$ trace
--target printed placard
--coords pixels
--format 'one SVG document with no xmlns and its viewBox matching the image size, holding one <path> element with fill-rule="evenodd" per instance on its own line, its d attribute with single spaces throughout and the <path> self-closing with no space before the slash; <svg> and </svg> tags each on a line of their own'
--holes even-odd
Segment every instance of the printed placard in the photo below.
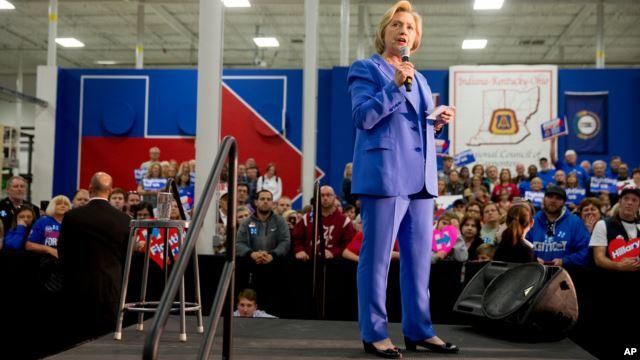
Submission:
<svg viewBox="0 0 640 360">
<path fill-rule="evenodd" d="M 627 242 L 622 238 L 616 238 L 610 242 L 608 246 L 608 250 L 609 256 L 612 261 L 619 262 L 626 258 L 638 258 L 640 255 L 640 238 L 631 239 Z"/>
<path fill-rule="evenodd" d="M 464 151 L 455 155 L 454 156 L 454 164 L 458 167 L 464 166 L 465 165 L 470 164 L 476 161 L 473 151 L 470 149 L 468 149 Z"/>
<path fill-rule="evenodd" d="M 542 141 L 557 137 L 563 136 L 568 134 L 568 129 L 566 125 L 566 120 L 563 116 L 559 118 L 555 118 L 545 122 L 541 124 Z"/>
<path fill-rule="evenodd" d="M 444 251 L 448 253 L 452 250 L 458 237 L 458 231 L 453 225 L 448 225 L 443 227 L 441 231 L 434 228 L 432 240 L 432 250 L 435 252 Z"/>
<path fill-rule="evenodd" d="M 144 180 L 143 178 L 143 186 L 144 190 L 151 191 L 159 191 L 165 189 L 167 185 L 167 179 L 149 179 L 145 178 Z"/>
<path fill-rule="evenodd" d="M 436 150 L 436 154 L 439 156 L 443 156 L 448 153 L 449 145 L 449 140 L 443 139 L 435 139 Z"/>
<path fill-rule="evenodd" d="M 147 169 L 143 168 L 139 168 L 141 169 L 134 169 L 134 176 L 136 183 L 141 183 L 143 178 L 145 177 L 147 173 Z"/>
<path fill-rule="evenodd" d="M 599 192 L 606 191 L 610 193 L 615 193 L 617 190 L 617 180 L 608 178 L 591 177 L 590 184 L 590 192 Z"/>
</svg>

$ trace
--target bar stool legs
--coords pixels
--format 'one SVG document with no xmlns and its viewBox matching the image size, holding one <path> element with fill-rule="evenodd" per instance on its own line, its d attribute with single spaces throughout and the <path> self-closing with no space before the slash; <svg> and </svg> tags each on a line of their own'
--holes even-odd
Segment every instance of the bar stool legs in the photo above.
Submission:
<svg viewBox="0 0 640 360">
<path fill-rule="evenodd" d="M 169 238 L 169 228 L 177 229 L 180 252 L 182 251 L 184 222 L 179 220 L 134 220 L 131 224 L 131 228 L 125 264 L 123 271 L 123 281 L 116 326 L 113 338 L 117 340 L 122 340 L 122 327 L 125 311 L 134 311 L 139 312 L 136 328 L 139 332 L 144 330 L 144 313 L 157 311 L 158 301 L 147 301 L 147 285 L 149 277 L 149 269 L 151 234 L 153 228 L 159 228 L 164 231 L 164 256 L 165 280 L 168 272 Z M 179 301 L 173 303 L 172 311 L 178 311 L 180 316 L 180 324 L 179 341 L 183 342 L 187 341 L 186 326 L 186 312 L 197 312 L 197 333 L 204 333 L 202 313 L 199 271 L 197 254 L 194 252 L 192 260 L 194 275 L 195 297 L 194 302 L 186 302 L 184 276 L 182 277 L 180 286 Z M 145 241 L 146 246 L 140 292 L 140 298 L 138 302 L 126 303 L 126 299 L 133 254 L 136 245 L 137 231 L 141 228 L 147 228 L 147 234 Z"/>
</svg>

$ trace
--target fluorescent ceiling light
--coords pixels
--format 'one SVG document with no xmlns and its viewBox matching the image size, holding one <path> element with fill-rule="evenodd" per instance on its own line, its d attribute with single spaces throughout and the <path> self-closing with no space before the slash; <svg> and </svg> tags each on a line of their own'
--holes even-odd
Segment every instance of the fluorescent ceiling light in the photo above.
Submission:
<svg viewBox="0 0 640 360">
<path fill-rule="evenodd" d="M 279 43 L 277 39 L 274 37 L 257 37 L 253 38 L 254 43 L 259 47 L 279 47 Z"/>
<path fill-rule="evenodd" d="M 483 49 L 485 48 L 487 44 L 487 40 L 485 39 L 465 39 L 462 44 L 462 49 Z"/>
<path fill-rule="evenodd" d="M 505 0 L 475 0 L 474 5 L 474 10 L 494 10 L 501 9 L 503 5 L 504 1 Z"/>
<path fill-rule="evenodd" d="M 75 38 L 56 38 L 55 42 L 64 47 L 72 47 L 70 48 L 79 47 L 85 47 L 84 43 L 81 42 Z"/>
<path fill-rule="evenodd" d="M 13 4 L 6 0 L 0 0 L 0 10 L 14 10 L 15 8 L 15 6 Z"/>
<path fill-rule="evenodd" d="M 227 7 L 231 8 L 240 7 L 250 7 L 251 5 L 249 1 L 247 0 L 224 0 L 223 2 L 226 8 Z"/>
<path fill-rule="evenodd" d="M 95 63 L 99 65 L 114 65 L 118 64 L 118 62 L 113 60 L 99 60 L 95 62 Z"/>
</svg>

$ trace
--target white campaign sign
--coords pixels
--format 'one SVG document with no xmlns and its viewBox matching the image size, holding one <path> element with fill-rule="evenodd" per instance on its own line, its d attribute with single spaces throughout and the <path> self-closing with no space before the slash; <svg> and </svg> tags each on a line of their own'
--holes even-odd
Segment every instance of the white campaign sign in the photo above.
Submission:
<svg viewBox="0 0 640 360">
<path fill-rule="evenodd" d="M 557 116 L 557 67 L 549 65 L 533 66 L 515 65 L 503 66 L 450 66 L 449 83 L 449 97 L 451 104 L 456 106 L 456 119 L 450 127 L 451 154 L 456 154 L 472 148 L 477 162 L 485 165 L 492 164 L 501 167 L 514 168 L 517 162 L 522 162 L 526 165 L 537 164 L 540 157 L 549 157 L 549 142 L 542 142 L 540 128 L 541 124 Z"/>
</svg>

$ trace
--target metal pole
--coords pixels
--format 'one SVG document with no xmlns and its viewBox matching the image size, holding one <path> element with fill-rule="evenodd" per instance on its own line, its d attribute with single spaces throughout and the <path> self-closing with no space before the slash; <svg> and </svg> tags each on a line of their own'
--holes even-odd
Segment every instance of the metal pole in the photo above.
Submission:
<svg viewBox="0 0 640 360">
<path fill-rule="evenodd" d="M 55 41 L 57 37 L 58 11 L 58 0 L 50 0 L 49 3 L 48 14 L 49 24 L 48 41 L 47 64 L 49 66 L 57 66 L 56 61 L 56 52 L 57 50 Z"/>
<path fill-rule="evenodd" d="M 604 28 L 604 1 L 600 0 L 597 5 L 597 17 L 596 50 L 596 68 L 601 69 L 605 68 Z"/>
<path fill-rule="evenodd" d="M 357 56 L 356 54 L 357 59 L 364 59 L 366 55 L 365 54 L 365 45 L 366 41 L 365 36 L 365 16 L 366 6 L 363 4 L 359 4 L 358 9 L 358 28 L 357 39 L 358 37 L 357 44 L 358 44 L 357 51 Z"/>
<path fill-rule="evenodd" d="M 341 5 L 341 27 L 340 50 L 340 66 L 349 66 L 349 49 L 350 27 L 350 0 L 342 0 Z"/>
<path fill-rule="evenodd" d="M 222 65 L 223 59 L 223 32 L 224 18 L 222 1 L 200 0 L 199 25 L 198 78 L 197 107 L 197 132 L 195 144 L 196 150 L 196 185 L 195 197 L 201 196 L 204 192 L 204 187 L 208 175 L 207 170 L 211 168 L 220 142 Z M 218 203 L 216 196 L 207 214 L 197 246 L 197 253 L 202 254 L 213 254 L 213 237 L 215 230 Z"/>
<path fill-rule="evenodd" d="M 305 0 L 305 39 L 303 92 L 304 96 L 303 101 L 303 148 L 302 173 L 303 203 L 308 203 L 313 195 L 313 189 L 315 176 L 317 121 L 317 75 L 318 69 L 317 65 L 318 43 L 318 22 L 319 0 Z"/>
<path fill-rule="evenodd" d="M 136 44 L 135 55 L 136 65 L 136 69 L 143 69 L 144 65 L 144 29 L 145 11 L 144 0 L 139 0 L 137 8 L 137 25 Z"/>
</svg>

